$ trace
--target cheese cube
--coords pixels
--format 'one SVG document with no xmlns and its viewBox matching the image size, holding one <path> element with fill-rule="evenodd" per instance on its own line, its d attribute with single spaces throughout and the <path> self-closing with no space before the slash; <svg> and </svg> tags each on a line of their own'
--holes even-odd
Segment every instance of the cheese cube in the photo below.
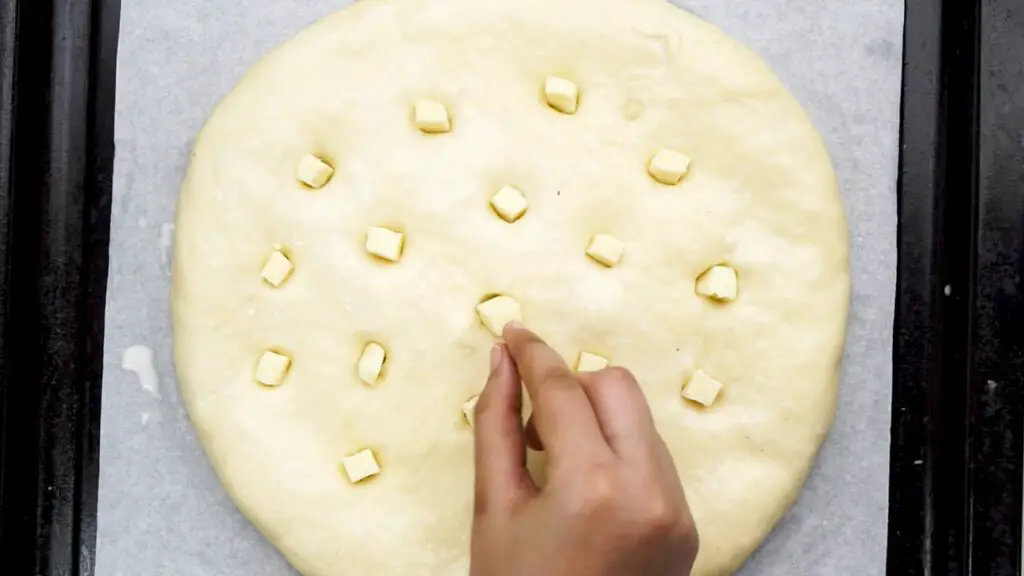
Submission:
<svg viewBox="0 0 1024 576">
<path fill-rule="evenodd" d="M 404 234 L 386 228 L 376 227 L 371 227 L 367 230 L 366 237 L 365 248 L 367 252 L 375 256 L 394 262 L 400 261 L 404 244 Z"/>
<path fill-rule="evenodd" d="M 514 320 L 521 320 L 521 309 L 519 303 L 511 297 L 505 296 L 497 296 L 484 301 L 477 305 L 476 310 L 484 326 L 494 335 L 500 337 L 505 325 Z"/>
<path fill-rule="evenodd" d="M 444 105 L 436 101 L 430 100 L 421 100 L 415 103 L 414 112 L 416 126 L 424 133 L 444 133 L 449 132 L 451 127 L 448 112 Z"/>
<path fill-rule="evenodd" d="M 702 370 L 697 370 L 688 382 L 683 388 L 681 394 L 684 398 L 701 404 L 705 406 L 711 406 L 714 402 L 722 389 L 723 385 L 718 381 L 708 375 Z"/>
<path fill-rule="evenodd" d="M 342 459 L 343 466 L 350 482 L 355 484 L 365 479 L 379 474 L 381 470 L 373 452 L 371 449 L 365 449 Z"/>
<path fill-rule="evenodd" d="M 618 263 L 622 255 L 624 248 L 623 243 L 614 237 L 604 234 L 598 234 L 592 237 L 586 249 L 586 254 L 596 261 L 605 266 L 612 267 Z"/>
<path fill-rule="evenodd" d="M 357 365 L 357 372 L 360 379 L 366 384 L 370 386 L 376 385 L 383 367 L 386 357 L 386 351 L 380 344 L 373 342 L 369 342 L 364 348 Z"/>
<path fill-rule="evenodd" d="M 573 114 L 577 111 L 578 103 L 578 89 L 576 84 L 566 79 L 553 76 L 548 76 L 545 82 L 545 86 L 544 90 L 547 103 L 553 108 L 565 114 Z"/>
<path fill-rule="evenodd" d="M 608 361 L 602 357 L 585 351 L 580 353 L 577 364 L 576 369 L 577 372 L 589 372 L 601 370 L 608 366 Z"/>
<path fill-rule="evenodd" d="M 526 200 L 522 193 L 516 188 L 509 186 L 505 186 L 492 196 L 490 203 L 492 207 L 499 216 L 508 223 L 512 223 L 516 221 L 526 212 L 528 205 Z"/>
<path fill-rule="evenodd" d="M 313 155 L 306 155 L 300 162 L 297 168 L 296 175 L 297 179 L 313 189 L 318 189 L 322 187 L 329 181 L 333 174 L 334 170 L 331 166 L 319 158 Z"/>
<path fill-rule="evenodd" d="M 648 172 L 654 179 L 661 183 L 668 185 L 674 185 L 679 183 L 688 170 L 690 163 L 690 158 L 679 152 L 667 149 L 661 149 L 651 159 L 648 166 Z"/>
<path fill-rule="evenodd" d="M 261 277 L 270 285 L 276 287 L 280 286 L 290 275 L 294 267 L 291 261 L 280 250 L 275 250 L 266 261 L 261 272 Z"/>
<path fill-rule="evenodd" d="M 462 406 L 462 411 L 467 422 L 472 428 L 475 424 L 475 409 L 479 399 L 477 394 L 466 401 Z"/>
<path fill-rule="evenodd" d="M 255 378 L 260 384 L 273 387 L 281 384 L 290 366 L 291 361 L 289 357 L 270 351 L 266 351 L 259 360 L 255 374 Z"/>
<path fill-rule="evenodd" d="M 719 302 L 726 302 L 734 300 L 737 295 L 738 288 L 737 274 L 733 268 L 723 265 L 716 265 L 704 272 L 696 281 L 695 290 L 697 294 Z"/>
</svg>

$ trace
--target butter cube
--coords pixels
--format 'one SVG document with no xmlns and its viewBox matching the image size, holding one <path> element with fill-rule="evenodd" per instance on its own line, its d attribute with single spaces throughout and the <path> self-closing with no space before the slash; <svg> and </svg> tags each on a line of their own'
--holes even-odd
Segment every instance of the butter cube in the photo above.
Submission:
<svg viewBox="0 0 1024 576">
<path fill-rule="evenodd" d="M 297 168 L 296 175 L 297 179 L 313 189 L 318 189 L 322 187 L 329 181 L 333 174 L 334 170 L 331 166 L 319 158 L 313 155 L 306 155 L 300 162 Z"/>
<path fill-rule="evenodd" d="M 383 367 L 386 357 L 386 350 L 379 344 L 375 342 L 370 342 L 364 347 L 357 366 L 357 372 L 360 379 L 366 384 L 370 386 L 376 385 Z"/>
<path fill-rule="evenodd" d="M 521 320 L 521 309 L 519 303 L 511 297 L 505 296 L 497 296 L 484 301 L 477 305 L 476 309 L 482 323 L 493 335 L 500 337 L 505 325 L 514 320 Z"/>
<path fill-rule="evenodd" d="M 573 114 L 577 111 L 578 103 L 578 89 L 576 84 L 566 79 L 553 76 L 547 76 L 545 83 L 545 95 L 547 103 L 553 108 L 565 114 Z"/>
<path fill-rule="evenodd" d="M 270 351 L 265 351 L 258 363 L 255 374 L 255 379 L 261 384 L 268 386 L 275 387 L 281 384 L 290 366 L 291 361 L 289 357 Z"/>
<path fill-rule="evenodd" d="M 266 261 L 261 272 L 261 277 L 270 285 L 276 287 L 280 286 L 290 275 L 294 267 L 291 261 L 280 250 L 275 250 Z"/>
<path fill-rule="evenodd" d="M 583 351 L 579 356 L 576 368 L 576 372 L 589 372 L 603 370 L 608 364 L 608 360 L 598 355 Z"/>
<path fill-rule="evenodd" d="M 366 237 L 365 248 L 367 252 L 375 256 L 394 262 L 400 261 L 404 244 L 404 234 L 386 228 L 376 227 L 371 227 L 367 230 Z"/>
<path fill-rule="evenodd" d="M 624 248 L 623 243 L 614 237 L 604 234 L 598 234 L 592 237 L 586 249 L 586 254 L 596 261 L 605 266 L 612 267 L 618 263 L 622 255 Z"/>
<path fill-rule="evenodd" d="M 351 483 L 355 484 L 369 477 L 379 474 L 381 470 L 373 452 L 371 449 L 365 449 L 342 459 L 343 467 Z"/>
<path fill-rule="evenodd" d="M 522 193 L 516 188 L 509 186 L 504 186 L 490 199 L 490 204 L 497 214 L 504 220 L 509 223 L 515 222 L 526 212 L 528 205 L 526 200 Z"/>
<path fill-rule="evenodd" d="M 714 402 L 722 389 L 723 385 L 718 381 L 708 375 L 702 370 L 697 370 L 682 390 L 681 395 L 687 399 L 701 404 L 705 406 L 711 406 Z"/>
<path fill-rule="evenodd" d="M 466 401 L 462 406 L 462 410 L 465 418 L 470 427 L 474 427 L 475 423 L 475 409 L 479 399 L 479 395 L 475 395 Z"/>
<path fill-rule="evenodd" d="M 688 170 L 690 163 L 690 158 L 679 152 L 667 149 L 661 149 L 651 159 L 648 166 L 648 172 L 654 179 L 661 183 L 668 185 L 674 185 L 679 183 Z"/>
<path fill-rule="evenodd" d="M 414 112 L 416 126 L 424 133 L 444 133 L 449 132 L 451 127 L 448 112 L 444 105 L 436 101 L 430 100 L 421 100 L 415 103 Z"/>
<path fill-rule="evenodd" d="M 699 276 L 694 289 L 697 294 L 719 302 L 726 302 L 734 300 L 737 296 L 738 284 L 736 271 L 731 267 L 723 265 L 717 265 L 712 267 Z"/>
</svg>

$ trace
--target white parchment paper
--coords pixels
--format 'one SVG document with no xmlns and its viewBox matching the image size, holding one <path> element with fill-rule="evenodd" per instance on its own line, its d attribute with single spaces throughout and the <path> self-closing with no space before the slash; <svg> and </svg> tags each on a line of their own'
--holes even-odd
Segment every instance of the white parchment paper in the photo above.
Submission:
<svg viewBox="0 0 1024 576">
<path fill-rule="evenodd" d="M 344 0 L 123 0 L 117 71 L 114 196 L 107 301 L 96 572 L 100 576 L 254 576 L 295 574 L 285 561 L 235 509 L 204 456 L 180 400 L 172 366 L 169 265 L 176 200 L 194 138 L 215 105 L 263 54 L 322 16 L 349 3 Z M 851 230 L 853 294 L 840 401 L 835 424 L 797 505 L 742 571 L 743 575 L 882 575 L 884 570 L 887 515 L 892 325 L 896 261 L 896 182 L 903 5 L 899 0 L 682 0 L 677 3 L 706 18 L 759 52 L 802 103 L 824 136 L 837 170 Z"/>
</svg>

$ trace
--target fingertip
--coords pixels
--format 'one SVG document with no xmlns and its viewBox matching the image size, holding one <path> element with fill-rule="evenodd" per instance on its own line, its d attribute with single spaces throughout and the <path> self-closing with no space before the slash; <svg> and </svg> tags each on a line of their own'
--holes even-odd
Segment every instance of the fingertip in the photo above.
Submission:
<svg viewBox="0 0 1024 576">
<path fill-rule="evenodd" d="M 503 329 L 502 338 L 506 348 L 506 352 L 511 359 L 515 362 L 519 362 L 521 356 L 527 348 L 534 344 L 545 344 L 543 339 L 520 321 L 514 320 L 506 324 Z"/>
<path fill-rule="evenodd" d="M 502 359 L 503 353 L 502 348 L 500 344 L 496 344 L 492 346 L 490 353 L 490 370 L 493 372 L 499 365 Z"/>
<path fill-rule="evenodd" d="M 507 349 L 499 344 L 492 346 L 490 353 L 491 373 L 475 407 L 474 429 L 476 489 L 476 506 L 478 511 L 491 504 L 499 503 L 518 498 L 524 486 L 529 487 L 523 479 L 528 477 L 523 466 L 525 459 L 525 440 L 523 436 L 522 409 L 522 393 L 514 363 L 508 361 Z"/>
<path fill-rule="evenodd" d="M 510 335 L 513 339 L 517 332 L 526 331 L 528 330 L 522 322 L 518 320 L 511 320 L 503 327 L 502 336 L 506 342 L 510 340 Z"/>
<path fill-rule="evenodd" d="M 512 412 L 518 415 L 522 405 L 522 391 L 519 383 L 520 379 L 515 364 L 509 360 L 510 356 L 508 350 L 504 344 L 495 344 L 491 349 L 489 356 L 490 364 L 490 370 L 485 384 L 475 408 L 476 419 L 478 423 L 477 432 L 487 433 L 488 423 L 492 418 L 496 418 L 500 421 L 507 417 L 507 413 Z M 483 426 L 478 425 L 482 420 Z M 487 412 L 491 414 L 482 415 Z"/>
</svg>

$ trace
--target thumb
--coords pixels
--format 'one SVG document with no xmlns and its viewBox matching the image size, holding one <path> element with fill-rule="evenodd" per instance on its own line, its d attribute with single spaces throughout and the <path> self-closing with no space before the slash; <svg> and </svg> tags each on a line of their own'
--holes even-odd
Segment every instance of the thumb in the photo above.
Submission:
<svg viewBox="0 0 1024 576">
<path fill-rule="evenodd" d="M 474 428 L 475 448 L 475 511 L 478 516 L 487 510 L 495 508 L 507 509 L 523 498 L 535 493 L 536 488 L 529 476 L 525 466 L 526 458 L 522 416 L 522 391 L 519 374 L 503 345 L 495 345 L 491 352 L 491 373 L 475 408 Z"/>
</svg>

